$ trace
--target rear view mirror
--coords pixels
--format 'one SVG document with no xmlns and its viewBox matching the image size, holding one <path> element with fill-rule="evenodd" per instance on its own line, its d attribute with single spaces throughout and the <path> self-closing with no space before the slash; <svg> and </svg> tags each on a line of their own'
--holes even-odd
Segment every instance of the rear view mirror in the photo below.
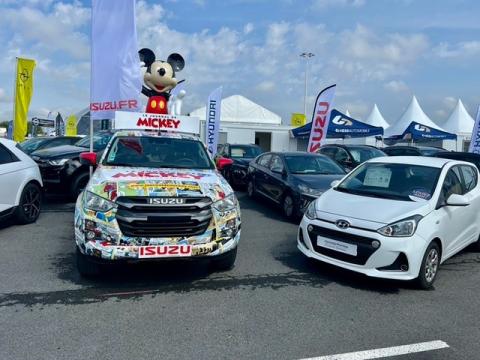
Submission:
<svg viewBox="0 0 480 360">
<path fill-rule="evenodd" d="M 220 170 L 224 169 L 227 166 L 229 166 L 233 164 L 233 160 L 228 158 L 220 157 L 219 157 L 216 162 L 217 169 Z"/>
<path fill-rule="evenodd" d="M 446 204 L 448 206 L 467 206 L 470 204 L 468 200 L 465 196 L 457 194 L 453 194 L 447 199 Z"/>
<path fill-rule="evenodd" d="M 333 188 L 334 188 L 340 184 L 340 180 L 335 180 L 331 182 L 330 186 Z"/>
<path fill-rule="evenodd" d="M 97 154 L 93 152 L 84 152 L 80 154 L 80 163 L 84 165 L 91 166 L 96 166 L 97 164 Z"/>
</svg>

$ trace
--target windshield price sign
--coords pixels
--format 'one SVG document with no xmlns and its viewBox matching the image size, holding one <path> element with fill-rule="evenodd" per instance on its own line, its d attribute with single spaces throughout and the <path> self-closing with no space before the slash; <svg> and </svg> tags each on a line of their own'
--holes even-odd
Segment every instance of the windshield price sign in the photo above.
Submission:
<svg viewBox="0 0 480 360">
<path fill-rule="evenodd" d="M 178 132 L 195 134 L 199 134 L 199 118 L 195 117 L 163 114 L 141 113 L 117 111 L 115 114 L 114 129 L 156 130 Z"/>
</svg>

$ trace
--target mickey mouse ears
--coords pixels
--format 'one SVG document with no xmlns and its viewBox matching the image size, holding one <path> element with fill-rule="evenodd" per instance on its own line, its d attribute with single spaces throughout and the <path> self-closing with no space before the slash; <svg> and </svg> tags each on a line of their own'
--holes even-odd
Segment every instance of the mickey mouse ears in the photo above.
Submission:
<svg viewBox="0 0 480 360">
<path fill-rule="evenodd" d="M 185 65 L 185 61 L 181 55 L 177 53 L 173 53 L 168 57 L 167 61 L 172 67 L 175 72 L 181 71 L 183 69 Z"/>
<path fill-rule="evenodd" d="M 139 53 L 139 57 L 141 62 L 144 62 L 147 67 L 151 65 L 155 60 L 155 56 L 154 52 L 150 49 L 146 48 L 142 48 L 138 53 Z"/>
</svg>

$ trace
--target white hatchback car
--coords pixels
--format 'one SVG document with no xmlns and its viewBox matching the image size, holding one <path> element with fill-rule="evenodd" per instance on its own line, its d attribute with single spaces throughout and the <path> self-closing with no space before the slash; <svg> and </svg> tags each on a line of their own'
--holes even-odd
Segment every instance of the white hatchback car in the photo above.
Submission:
<svg viewBox="0 0 480 360">
<path fill-rule="evenodd" d="M 32 159 L 16 146 L 16 142 L 5 139 L 0 139 L 0 220 L 10 215 L 14 215 L 20 224 L 25 224 L 35 222 L 40 214 L 42 194 L 42 181 L 39 169 L 37 165 Z"/>
<path fill-rule="evenodd" d="M 384 157 L 373 159 L 359 166 L 339 182 L 332 183 L 332 187 L 309 206 L 301 222 L 298 234 L 297 245 L 300 251 L 311 258 L 374 277 L 403 280 L 416 280 L 421 288 L 426 289 L 432 287 L 440 264 L 470 244 L 476 243 L 479 248 L 480 220 L 480 187 L 478 183 L 479 174 L 477 168 L 469 163 L 447 159 L 420 157 Z"/>
</svg>

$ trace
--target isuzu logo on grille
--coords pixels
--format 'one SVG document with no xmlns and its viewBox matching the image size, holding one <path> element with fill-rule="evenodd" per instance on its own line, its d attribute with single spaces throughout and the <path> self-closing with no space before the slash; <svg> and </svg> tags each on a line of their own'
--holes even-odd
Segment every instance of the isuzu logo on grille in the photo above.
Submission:
<svg viewBox="0 0 480 360">
<path fill-rule="evenodd" d="M 149 198 L 149 202 L 150 204 L 165 205 L 179 205 L 187 203 L 185 198 Z"/>
<path fill-rule="evenodd" d="M 336 222 L 336 226 L 341 229 L 345 229 L 349 227 L 350 227 L 350 223 L 348 221 L 344 220 L 337 220 Z"/>
</svg>

